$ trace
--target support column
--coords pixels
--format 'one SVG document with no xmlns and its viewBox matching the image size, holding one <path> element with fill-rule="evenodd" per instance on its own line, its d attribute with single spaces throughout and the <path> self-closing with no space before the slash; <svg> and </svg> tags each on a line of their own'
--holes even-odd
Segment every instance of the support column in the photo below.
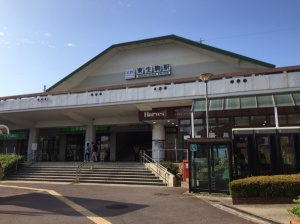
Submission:
<svg viewBox="0 0 300 224">
<path fill-rule="evenodd" d="M 28 143 L 27 154 L 27 162 L 30 162 L 30 160 L 34 159 L 33 156 L 33 151 L 37 152 L 37 147 L 38 139 L 39 129 L 35 128 L 30 128 L 29 135 Z"/>
<path fill-rule="evenodd" d="M 161 124 L 155 124 L 154 126 L 153 124 L 152 135 L 152 156 L 153 160 L 157 162 L 162 161 L 165 159 L 165 130 L 163 125 Z"/>
<path fill-rule="evenodd" d="M 88 125 L 86 126 L 85 139 L 85 146 L 83 147 L 86 147 L 86 143 L 90 143 L 90 146 L 92 146 L 92 142 L 95 142 L 96 140 L 96 127 L 92 125 Z"/>
<path fill-rule="evenodd" d="M 116 161 L 116 132 L 114 131 L 115 132 L 111 132 L 110 137 L 110 161 Z"/>
</svg>

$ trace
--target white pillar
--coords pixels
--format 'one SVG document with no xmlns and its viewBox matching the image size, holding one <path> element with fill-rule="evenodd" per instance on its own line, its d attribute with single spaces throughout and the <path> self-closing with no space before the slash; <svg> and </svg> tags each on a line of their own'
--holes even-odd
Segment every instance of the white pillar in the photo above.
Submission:
<svg viewBox="0 0 300 224">
<path fill-rule="evenodd" d="M 96 127 L 92 125 L 88 125 L 86 126 L 85 139 L 85 143 L 84 147 L 86 147 L 86 143 L 90 143 L 91 148 L 92 146 L 92 142 L 95 142 L 96 138 Z"/>
<path fill-rule="evenodd" d="M 275 105 L 274 107 L 275 121 L 276 128 L 280 127 L 279 126 L 278 117 L 277 107 Z"/>
<path fill-rule="evenodd" d="M 195 133 L 194 129 L 195 131 L 194 126 L 194 114 L 195 113 L 191 112 L 191 130 L 192 128 L 191 138 L 194 138 L 195 136 L 194 131 Z"/>
<path fill-rule="evenodd" d="M 27 160 L 28 162 L 33 159 L 33 151 L 32 149 L 33 145 L 37 146 L 38 140 L 38 136 L 39 130 L 36 128 L 30 128 L 29 135 L 28 143 L 27 154 Z"/>
<path fill-rule="evenodd" d="M 152 135 L 152 156 L 153 160 L 157 162 L 162 161 L 165 159 L 165 130 L 163 125 L 161 124 L 155 124 L 154 126 L 153 124 Z"/>
</svg>

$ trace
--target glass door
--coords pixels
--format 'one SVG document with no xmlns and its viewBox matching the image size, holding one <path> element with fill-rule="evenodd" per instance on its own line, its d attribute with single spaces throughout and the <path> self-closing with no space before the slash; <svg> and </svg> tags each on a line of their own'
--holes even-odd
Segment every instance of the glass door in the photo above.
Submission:
<svg viewBox="0 0 300 224">
<path fill-rule="evenodd" d="M 190 177 L 191 175 L 190 187 L 196 189 L 200 191 L 218 192 L 223 191 L 228 191 L 230 186 L 228 186 L 230 179 L 230 162 L 229 149 L 228 144 L 215 144 L 194 144 L 194 149 L 191 153 L 191 166 Z"/>
<path fill-rule="evenodd" d="M 83 161 L 84 157 L 85 137 L 84 135 L 69 135 L 67 136 L 66 161 Z"/>
<path fill-rule="evenodd" d="M 110 135 L 108 134 L 97 134 L 96 141 L 97 146 L 98 144 L 99 150 L 99 161 L 110 161 Z"/>
<path fill-rule="evenodd" d="M 270 136 L 257 136 L 256 138 L 258 157 L 257 156 L 258 162 L 258 170 L 260 175 L 268 175 L 273 174 L 272 169 L 271 145 Z"/>
<path fill-rule="evenodd" d="M 192 163 L 193 161 L 192 168 L 192 172 L 193 170 L 192 177 L 192 187 L 198 188 L 204 190 L 208 190 L 209 188 L 209 181 L 208 176 L 209 178 L 208 154 L 207 145 L 203 144 L 199 144 L 201 145 L 197 145 L 197 151 L 193 152 L 192 153 Z"/>
<path fill-rule="evenodd" d="M 282 170 L 284 174 L 287 174 L 296 173 L 296 161 L 295 148 L 293 135 L 291 134 L 292 135 L 280 136 L 279 140 L 280 144 L 280 149 L 282 164 Z"/>
<path fill-rule="evenodd" d="M 211 170 L 210 168 L 211 178 L 211 182 L 210 184 L 211 190 L 215 191 L 225 191 L 229 190 L 228 183 L 229 185 L 229 157 L 228 148 L 227 144 L 217 144 L 219 145 L 214 145 L 210 146 L 210 162 Z"/>
</svg>

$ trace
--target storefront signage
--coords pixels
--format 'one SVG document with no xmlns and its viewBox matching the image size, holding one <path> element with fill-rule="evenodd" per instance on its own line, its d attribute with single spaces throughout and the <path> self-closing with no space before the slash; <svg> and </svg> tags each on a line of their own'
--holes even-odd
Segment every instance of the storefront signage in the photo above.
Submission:
<svg viewBox="0 0 300 224">
<path fill-rule="evenodd" d="M 101 125 L 102 126 L 96 126 L 96 131 L 108 131 L 109 130 L 109 126 L 105 126 Z"/>
<path fill-rule="evenodd" d="M 85 132 L 86 128 L 86 126 L 73 126 L 71 127 L 65 127 L 61 129 L 61 132 Z"/>
<path fill-rule="evenodd" d="M 143 125 L 130 125 L 130 129 L 133 130 L 149 130 L 150 128 L 150 126 L 146 124 L 141 124 Z"/>
<path fill-rule="evenodd" d="M 22 139 L 26 139 L 26 133 L 24 132 L 19 132 L 17 133 L 11 133 L 7 135 L 2 135 L 0 136 L 0 140 L 15 140 Z"/>
<path fill-rule="evenodd" d="M 144 112 L 144 117 L 147 118 L 166 118 L 167 114 L 167 113 L 166 109 L 165 111 L 153 112 Z"/>
<path fill-rule="evenodd" d="M 134 69 L 129 69 L 125 71 L 125 78 L 126 80 L 131 79 L 135 79 L 151 77 L 160 76 L 171 75 L 171 65 L 169 64 L 165 64 L 161 65 L 158 65 L 142 67 L 138 67 Z"/>
<path fill-rule="evenodd" d="M 86 126 L 73 126 L 71 127 L 65 127 L 61 129 L 61 132 L 85 132 L 86 130 Z M 96 131 L 107 131 L 109 130 L 109 126 L 96 126 Z"/>
</svg>

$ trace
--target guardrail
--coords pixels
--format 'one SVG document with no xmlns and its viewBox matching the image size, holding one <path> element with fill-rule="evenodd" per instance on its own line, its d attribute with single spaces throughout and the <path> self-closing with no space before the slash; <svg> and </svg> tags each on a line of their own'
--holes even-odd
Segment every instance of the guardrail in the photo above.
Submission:
<svg viewBox="0 0 300 224">
<path fill-rule="evenodd" d="M 146 154 L 145 151 L 141 151 L 140 154 L 141 160 L 144 165 L 155 173 L 155 175 L 159 177 L 167 186 L 172 186 L 172 188 L 175 184 L 175 176 L 169 172 L 168 171 L 167 169 L 158 162 L 154 161 L 151 157 Z"/>
</svg>

